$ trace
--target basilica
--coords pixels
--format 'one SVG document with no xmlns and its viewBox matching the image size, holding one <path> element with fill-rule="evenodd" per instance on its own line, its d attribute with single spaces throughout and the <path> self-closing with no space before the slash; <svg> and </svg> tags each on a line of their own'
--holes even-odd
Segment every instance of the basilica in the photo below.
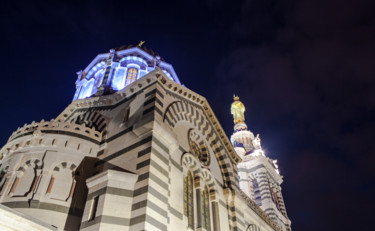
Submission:
<svg viewBox="0 0 375 231">
<path fill-rule="evenodd" d="M 233 116 L 234 127 L 233 134 L 228 138 L 207 101 L 204 97 L 183 86 L 172 66 L 152 50 L 139 46 L 123 46 L 96 56 L 87 67 L 77 73 L 76 90 L 72 103 L 54 119 L 26 124 L 14 131 L 0 151 L 0 230 L 83 230 L 88 231 L 111 230 L 151 231 L 155 230 L 240 231 L 291 231 L 291 222 L 287 215 L 281 188 L 283 179 L 278 170 L 277 161 L 268 158 L 262 148 L 259 134 L 255 135 L 247 128 L 244 115 L 245 107 L 238 96 L 234 97 L 232 105 L 227 109 Z"/>
</svg>

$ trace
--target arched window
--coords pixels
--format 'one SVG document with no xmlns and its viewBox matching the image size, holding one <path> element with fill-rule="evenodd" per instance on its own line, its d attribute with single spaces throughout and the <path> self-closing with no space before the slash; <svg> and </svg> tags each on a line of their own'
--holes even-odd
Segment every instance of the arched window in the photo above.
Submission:
<svg viewBox="0 0 375 231">
<path fill-rule="evenodd" d="M 91 96 L 91 95 L 96 92 L 94 90 L 93 92 L 94 81 L 92 78 L 91 80 L 86 83 L 86 84 L 81 87 L 80 94 L 78 98 L 81 99 Z"/>
<path fill-rule="evenodd" d="M 202 208 L 202 212 L 203 228 L 204 228 L 208 231 L 212 230 L 211 229 L 210 224 L 210 216 L 209 195 L 209 191 L 207 186 L 206 185 L 204 189 L 202 192 L 202 202 L 201 206 Z"/>
<path fill-rule="evenodd" d="M 281 210 L 280 207 L 278 198 L 276 190 L 271 187 L 270 189 L 273 202 L 274 202 L 278 209 L 279 210 Z"/>
<path fill-rule="evenodd" d="M 208 150 L 201 136 L 199 136 L 192 128 L 189 132 L 188 139 L 191 150 L 191 153 L 195 155 L 200 161 L 200 162 L 206 166 L 209 166 L 210 162 L 210 156 L 208 152 Z"/>
<path fill-rule="evenodd" d="M 6 180 L 6 177 L 5 177 L 7 170 L 6 172 L 6 167 L 5 169 L 1 169 L 0 172 L 0 193 L 1 193 Z"/>
<path fill-rule="evenodd" d="M 130 67 L 127 72 L 126 81 L 126 85 L 128 85 L 136 80 L 138 72 L 138 69 L 133 67 Z"/>
<path fill-rule="evenodd" d="M 95 88 L 99 88 L 103 80 L 104 75 L 105 71 L 105 69 L 103 69 L 101 70 L 96 73 L 95 74 L 95 78 L 94 76 L 95 81 L 94 84 Z"/>
<path fill-rule="evenodd" d="M 11 189 L 12 196 L 25 196 L 29 193 L 33 191 L 34 191 L 36 184 L 38 181 L 40 176 L 38 174 L 36 170 L 37 166 L 35 166 L 25 167 L 28 165 L 23 165 L 25 166 L 20 167 L 19 171 L 22 172 L 15 179 Z"/>
<path fill-rule="evenodd" d="M 190 170 L 185 178 L 184 176 L 184 215 L 187 216 L 188 220 L 188 227 L 192 229 L 194 229 L 194 205 L 193 186 L 193 178 L 191 173 Z"/>
<path fill-rule="evenodd" d="M 63 201 L 66 201 L 69 197 L 70 193 L 73 183 L 72 171 L 69 169 L 65 168 L 54 174 L 53 179 L 53 185 L 51 185 L 50 194 L 51 192 L 50 197 L 51 199 L 55 199 Z"/>
<path fill-rule="evenodd" d="M 259 231 L 259 228 L 254 224 L 249 224 L 246 229 L 246 231 Z"/>
<path fill-rule="evenodd" d="M 93 77 L 90 77 L 89 84 L 90 82 L 90 86 L 88 83 L 86 88 L 89 89 L 89 85 L 91 89 L 91 90 L 88 96 L 87 97 L 91 96 L 95 94 L 102 83 L 103 81 L 105 70 L 106 69 L 101 69 L 96 72 Z"/>
<path fill-rule="evenodd" d="M 114 77 L 112 81 L 112 88 L 115 90 L 119 90 L 123 89 L 124 85 L 124 82 L 125 68 L 121 67 L 118 67 L 116 70 Z"/>
</svg>

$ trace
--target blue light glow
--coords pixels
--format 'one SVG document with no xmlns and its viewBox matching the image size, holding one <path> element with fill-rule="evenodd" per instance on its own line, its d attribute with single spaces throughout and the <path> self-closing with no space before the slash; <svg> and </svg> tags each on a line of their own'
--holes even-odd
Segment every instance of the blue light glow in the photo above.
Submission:
<svg viewBox="0 0 375 231">
<path fill-rule="evenodd" d="M 119 67 L 118 67 L 115 72 L 114 77 L 111 84 L 113 90 L 120 90 L 124 88 L 125 78 L 125 68 Z"/>
<path fill-rule="evenodd" d="M 88 79 L 99 69 L 103 67 L 104 67 L 105 63 L 106 62 L 102 61 L 98 63 L 87 73 L 86 78 Z"/>
<path fill-rule="evenodd" d="M 86 98 L 92 95 L 93 88 L 94 84 L 94 79 L 92 79 L 89 81 L 84 85 L 82 85 L 80 93 L 78 98 L 81 99 Z M 96 92 L 96 88 L 95 90 L 94 94 Z"/>
<path fill-rule="evenodd" d="M 139 57 L 135 56 L 128 56 L 123 58 L 119 61 L 121 62 L 127 60 L 131 60 L 140 62 L 145 65 L 147 66 L 147 62 L 143 59 Z"/>
<path fill-rule="evenodd" d="M 103 68 L 102 70 L 101 70 L 96 73 L 95 74 L 95 85 L 94 83 L 95 88 L 101 87 L 100 86 L 102 83 L 105 71 Z"/>
<path fill-rule="evenodd" d="M 169 79 L 174 80 L 173 78 L 170 74 L 170 73 L 165 70 L 162 71 L 167 75 Z"/>
<path fill-rule="evenodd" d="M 127 52 L 119 51 L 116 56 L 112 56 L 109 54 L 101 54 L 95 59 L 97 63 L 92 63 L 82 72 L 76 73 L 79 75 L 76 84 L 77 91 L 76 92 L 73 100 L 86 98 L 94 95 L 102 85 L 105 88 L 104 91 L 108 88 L 115 91 L 119 91 L 123 89 L 128 85 L 155 70 L 156 66 L 160 68 L 168 78 L 176 82 L 180 83 L 176 74 L 171 65 L 160 60 L 160 57 L 153 57 L 152 55 L 148 54 L 139 48 L 130 48 Z M 105 83 L 103 82 L 107 68 L 111 68 L 108 72 L 108 78 Z M 111 58 L 111 62 L 109 62 L 109 58 Z M 131 68 L 132 72 L 128 72 Z"/>
</svg>

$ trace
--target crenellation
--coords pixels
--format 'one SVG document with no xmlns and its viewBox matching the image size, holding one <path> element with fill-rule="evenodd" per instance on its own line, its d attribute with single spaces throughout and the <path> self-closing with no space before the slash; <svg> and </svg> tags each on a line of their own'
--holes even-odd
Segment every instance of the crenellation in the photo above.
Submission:
<svg viewBox="0 0 375 231">
<path fill-rule="evenodd" d="M 260 150 L 253 156 L 237 153 L 239 147 L 233 147 L 205 98 L 181 85 L 171 65 L 137 47 L 115 50 L 97 56 L 86 69 L 78 74 L 77 89 L 73 102 L 54 120 L 28 123 L 15 131 L 0 152 L 1 159 L 0 174 L 5 171 L 0 180 L 1 193 L 0 202 L 18 211 L 44 220 L 60 229 L 75 230 L 178 230 L 246 230 L 251 224 L 258 231 L 281 231 L 283 226 L 290 227 L 290 222 L 287 218 L 281 192 L 282 177 L 278 173 L 277 165 Z M 260 147 L 259 136 L 239 137 L 251 148 Z M 273 202 L 276 197 L 279 202 L 280 212 Z M 252 180 L 258 180 L 258 186 L 254 186 Z M 263 203 L 257 206 L 259 196 Z M 284 214 L 285 219 L 279 219 L 280 214 Z M 248 188 L 241 191 L 245 184 Z"/>
<path fill-rule="evenodd" d="M 53 120 L 49 121 L 45 121 L 43 120 L 38 123 L 37 123 L 33 121 L 31 124 L 23 126 L 23 127 L 16 130 L 10 137 L 8 141 L 9 142 L 20 137 L 23 135 L 31 133 L 36 134 L 44 133 L 48 131 L 56 131 L 57 134 L 59 134 L 59 131 L 64 131 L 69 133 L 73 133 L 81 135 L 86 136 L 99 142 L 102 138 L 102 134 L 99 132 L 94 129 L 96 128 L 89 128 L 84 125 L 81 125 L 73 123 L 66 123 Z"/>
</svg>

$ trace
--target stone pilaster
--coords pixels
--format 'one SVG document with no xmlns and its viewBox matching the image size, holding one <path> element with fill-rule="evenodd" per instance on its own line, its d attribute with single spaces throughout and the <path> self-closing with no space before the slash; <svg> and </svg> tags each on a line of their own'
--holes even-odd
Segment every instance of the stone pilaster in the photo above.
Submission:
<svg viewBox="0 0 375 231">
<path fill-rule="evenodd" d="M 138 177 L 137 175 L 131 173 L 112 170 L 108 170 L 92 177 L 87 180 L 88 194 L 81 225 L 81 230 L 128 230 L 130 225 L 131 212 L 133 196 L 134 185 Z"/>
</svg>

